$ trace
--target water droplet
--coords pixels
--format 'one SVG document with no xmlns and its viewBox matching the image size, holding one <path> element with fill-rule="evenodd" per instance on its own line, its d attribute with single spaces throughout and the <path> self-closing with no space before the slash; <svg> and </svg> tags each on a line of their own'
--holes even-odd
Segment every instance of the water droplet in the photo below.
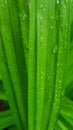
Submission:
<svg viewBox="0 0 73 130">
<path fill-rule="evenodd" d="M 61 5 L 64 5 L 63 1 L 62 3 L 61 1 Z"/>
<path fill-rule="evenodd" d="M 41 87 L 41 90 L 43 90 L 43 87 Z"/>
<path fill-rule="evenodd" d="M 26 13 L 23 13 L 23 22 L 27 17 Z"/>
<path fill-rule="evenodd" d="M 45 12 L 45 10 L 47 9 L 43 8 L 43 12 Z"/>
<path fill-rule="evenodd" d="M 3 9 L 5 6 L 5 1 L 1 0 L 0 1 L 1 3 L 0 5 Z"/>
<path fill-rule="evenodd" d="M 33 50 L 33 48 L 30 48 L 30 50 Z"/>
<path fill-rule="evenodd" d="M 66 27 L 68 27 L 68 24 L 66 24 Z"/>
<path fill-rule="evenodd" d="M 41 36 L 40 41 L 43 42 L 43 38 Z"/>
<path fill-rule="evenodd" d="M 43 73 L 41 73 L 41 80 L 43 77 Z"/>
<path fill-rule="evenodd" d="M 5 7 L 6 6 L 2 3 L 1 5 L 3 9 Z"/>
<path fill-rule="evenodd" d="M 50 16 L 50 19 L 53 20 L 55 18 L 52 16 Z"/>
<path fill-rule="evenodd" d="M 27 16 L 24 12 L 24 16 L 26 19 Z"/>
<path fill-rule="evenodd" d="M 40 16 L 40 25 L 42 25 L 43 18 L 44 17 Z"/>
<path fill-rule="evenodd" d="M 59 61 L 57 64 L 57 67 L 61 66 L 60 65 Z"/>
<path fill-rule="evenodd" d="M 60 0 L 57 0 L 57 4 L 61 3 L 60 2 Z"/>
<path fill-rule="evenodd" d="M 43 18 L 44 17 L 40 16 L 40 20 L 43 20 Z"/>
<path fill-rule="evenodd" d="M 64 6 L 64 9 L 66 9 L 66 6 Z"/>
<path fill-rule="evenodd" d="M 5 4 L 7 4 L 7 0 L 5 0 Z"/>
<path fill-rule="evenodd" d="M 54 54 L 57 53 L 57 45 L 55 45 L 54 49 L 53 47 L 53 52 Z"/>
<path fill-rule="evenodd" d="M 52 24 L 50 27 L 51 31 L 53 28 Z"/>
<path fill-rule="evenodd" d="M 37 73 L 37 77 L 39 77 L 39 73 Z"/>
<path fill-rule="evenodd" d="M 43 4 L 41 4 L 40 7 L 41 10 L 43 8 Z"/>
</svg>

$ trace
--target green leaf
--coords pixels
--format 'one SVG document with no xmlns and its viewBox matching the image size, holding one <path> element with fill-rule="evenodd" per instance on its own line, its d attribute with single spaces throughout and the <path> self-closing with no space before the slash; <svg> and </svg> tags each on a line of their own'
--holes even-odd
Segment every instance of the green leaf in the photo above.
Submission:
<svg viewBox="0 0 73 130">
<path fill-rule="evenodd" d="M 3 112 L 0 112 L 0 129 L 3 129 L 10 126 L 14 124 L 14 121 L 12 116 L 10 110 L 7 110 Z"/>
<path fill-rule="evenodd" d="M 18 108 L 15 95 L 13 88 L 13 83 L 12 82 L 10 73 L 8 68 L 8 64 L 6 63 L 7 61 L 4 49 L 1 36 L 0 34 L 0 71 L 2 76 L 4 88 L 7 96 L 9 105 L 13 114 L 14 120 L 16 125 L 18 129 L 18 130 L 22 129 L 21 122 L 21 121 Z"/>
<path fill-rule="evenodd" d="M 58 126 L 60 129 L 61 130 L 69 130 L 64 124 L 64 123 L 59 120 L 58 119 L 58 123 L 57 121 Z"/>
<path fill-rule="evenodd" d="M 1 28 L 1 33 L 3 41 L 3 43 L 2 43 L 4 47 L 5 52 L 7 60 L 9 72 L 10 72 L 10 76 L 12 81 L 14 94 L 15 96 L 17 108 L 19 112 L 20 120 L 22 120 L 22 121 L 21 123 L 23 128 L 25 129 L 25 126 L 27 129 L 26 118 L 26 114 L 24 110 L 25 110 L 24 99 L 23 101 L 23 96 L 22 92 L 23 92 L 22 86 L 20 78 L 18 65 L 16 57 L 16 55 L 13 42 L 14 42 L 13 36 L 12 33 L 10 19 L 8 7 L 8 3 L 5 3 L 5 1 L 1 1 L 4 2 L 0 4 L 0 16 L 1 26 L 0 30 Z M 1 5 L 4 4 L 4 10 Z M 7 34 L 6 32 L 7 30 Z M 4 73 L 3 71 L 2 73 Z"/>
<path fill-rule="evenodd" d="M 36 130 L 39 129 L 37 130 L 43 129 L 43 130 L 47 129 L 48 124 L 50 116 L 51 109 L 52 107 L 53 97 L 55 76 L 55 71 L 56 67 L 55 63 L 57 51 L 56 36 L 55 19 L 55 1 L 46 1 L 48 2 L 42 1 L 38 1 L 37 4 L 37 94 L 37 99 L 36 122 Z"/>
<path fill-rule="evenodd" d="M 58 47 L 57 62 L 56 75 L 55 90 L 54 95 L 54 99 L 53 103 L 52 110 L 50 117 L 49 126 L 48 125 L 48 130 L 53 130 L 55 123 L 57 119 L 57 116 L 59 108 L 60 102 L 60 97 L 64 86 L 64 82 L 63 84 L 65 78 L 63 77 L 65 77 L 64 74 L 67 70 L 68 69 L 64 66 L 66 66 L 68 58 L 67 60 L 66 57 L 68 57 L 69 45 L 70 39 L 66 37 L 68 37 L 70 33 L 70 25 L 69 27 L 70 23 L 70 1 L 68 0 L 66 1 L 62 1 L 64 2 L 60 1 L 61 2 L 57 3 L 58 9 L 59 7 L 58 13 L 59 11 L 58 18 L 58 23 L 59 23 L 57 36 L 58 38 Z M 65 32 L 66 30 L 66 34 Z M 65 67 L 65 70 L 64 68 Z"/>
<path fill-rule="evenodd" d="M 19 15 L 20 19 L 21 31 L 23 42 L 24 51 L 24 55 L 26 59 L 27 68 L 28 70 L 28 61 L 29 47 L 29 5 L 28 0 L 16 0 L 17 4 L 19 8 Z"/>
<path fill-rule="evenodd" d="M 33 130 L 35 129 L 35 125 L 36 111 L 36 79 L 37 81 L 36 77 L 37 73 L 36 75 L 37 69 L 37 60 L 36 62 L 37 58 L 37 49 L 36 51 L 37 47 L 37 31 L 36 20 L 37 16 L 36 11 L 36 4 L 37 4 L 36 0 L 31 0 L 30 9 L 30 15 L 29 30 L 29 57 L 28 72 L 28 129 Z"/>
<path fill-rule="evenodd" d="M 61 114 L 69 117 L 73 118 L 73 102 L 69 99 L 66 97 L 62 97 L 61 101 L 60 112 Z"/>
</svg>

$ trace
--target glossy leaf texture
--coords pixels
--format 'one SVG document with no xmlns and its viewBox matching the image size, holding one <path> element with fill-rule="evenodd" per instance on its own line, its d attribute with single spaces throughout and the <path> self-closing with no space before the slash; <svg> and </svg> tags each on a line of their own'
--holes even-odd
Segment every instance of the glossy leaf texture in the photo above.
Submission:
<svg viewBox="0 0 73 130">
<path fill-rule="evenodd" d="M 15 130 L 73 130 L 73 0 L 0 0 L 0 129 Z"/>
</svg>

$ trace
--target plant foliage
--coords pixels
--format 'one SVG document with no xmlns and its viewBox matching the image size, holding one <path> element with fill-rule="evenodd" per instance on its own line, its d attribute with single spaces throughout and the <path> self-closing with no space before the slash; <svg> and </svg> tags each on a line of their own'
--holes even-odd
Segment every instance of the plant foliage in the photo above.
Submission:
<svg viewBox="0 0 73 130">
<path fill-rule="evenodd" d="M 31 1 L 25 0 L 0 0 L 0 129 L 2 130 L 6 128 L 9 130 L 73 130 L 73 59 L 73 4 L 73 0 L 29 0 Z"/>
</svg>

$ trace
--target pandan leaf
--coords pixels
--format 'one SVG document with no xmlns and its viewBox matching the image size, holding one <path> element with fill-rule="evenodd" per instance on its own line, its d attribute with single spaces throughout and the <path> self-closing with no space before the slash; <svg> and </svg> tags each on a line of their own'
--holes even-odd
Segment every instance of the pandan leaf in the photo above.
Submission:
<svg viewBox="0 0 73 130">
<path fill-rule="evenodd" d="M 73 118 L 73 102 L 66 97 L 62 97 L 61 104 L 60 113 L 63 115 L 67 116 L 71 118 Z"/>
<path fill-rule="evenodd" d="M 29 30 L 29 57 L 28 72 L 28 128 L 29 130 L 33 130 L 35 129 L 35 125 L 36 111 L 36 82 L 37 78 L 36 80 L 37 68 L 37 60 L 36 62 L 37 56 L 36 57 L 37 53 L 37 49 L 36 51 L 37 47 L 37 31 L 36 20 L 37 16 L 36 11 L 36 7 L 37 3 L 36 0 L 31 0 L 30 7 L 30 15 Z"/>
<path fill-rule="evenodd" d="M 0 91 L 0 99 L 3 99 L 7 100 L 7 97 L 5 93 Z"/>
<path fill-rule="evenodd" d="M 10 125 L 12 126 L 6 128 L 9 130 L 17 130 L 17 129 L 15 125 Z"/>
<path fill-rule="evenodd" d="M 24 109 L 25 109 L 25 108 L 22 92 L 23 92 L 22 87 L 22 85 L 20 79 L 18 67 L 16 56 L 13 43 L 13 39 L 11 29 L 10 19 L 9 15 L 8 4 L 3 1 L 4 2 L 0 4 L 0 5 L 3 4 L 4 4 L 5 8 L 3 9 L 1 5 L 0 7 L 0 11 L 1 9 L 0 13 L 1 29 L 1 33 L 3 41 L 3 43 L 2 43 L 4 47 L 7 59 L 7 61 L 8 65 L 11 78 L 12 79 L 13 89 L 15 96 L 17 104 L 20 117 L 22 121 L 22 127 L 25 129 L 24 127 L 27 127 L 26 121 L 26 117 Z M 7 33 L 4 32 L 7 31 Z M 26 126 L 23 125 L 25 124 Z"/>
<path fill-rule="evenodd" d="M 28 80 L 27 77 L 28 79 L 26 64 L 24 54 L 23 44 L 21 36 L 21 30 L 19 15 L 18 11 L 19 11 L 16 5 L 16 1 L 12 0 L 14 1 L 10 1 L 10 0 L 8 1 L 9 11 L 11 17 L 10 17 L 12 29 L 13 31 L 13 37 L 14 43 L 13 43 L 16 55 L 17 62 L 19 73 L 21 85 L 22 87 L 21 88 L 23 97 L 25 104 L 23 102 L 25 114 L 26 122 L 25 124 L 27 124 L 27 110 L 28 112 L 27 108 L 27 103 L 28 105 L 27 101 L 28 103 L 27 93 L 28 87 L 27 89 L 28 83 L 27 84 Z M 23 125 L 24 123 L 24 117 L 23 119 Z M 12 7 L 12 4 L 14 8 L 10 8 Z M 24 83 L 25 81 L 25 85 Z"/>
<path fill-rule="evenodd" d="M 68 37 L 70 33 L 69 29 L 70 27 L 66 25 L 69 25 L 70 23 L 70 19 L 69 21 L 70 17 L 69 19 L 70 15 L 69 17 L 70 11 L 70 1 L 66 0 L 68 1 L 60 1 L 58 4 L 57 2 L 59 9 L 60 7 L 59 12 L 58 20 L 59 24 L 58 35 L 57 33 L 58 37 L 58 56 L 57 61 L 56 76 L 55 89 L 54 100 L 51 114 L 49 123 L 48 130 L 53 130 L 55 123 L 57 119 L 57 116 L 59 108 L 60 100 L 60 96 L 64 86 L 63 85 L 64 80 L 63 75 L 64 77 L 64 71 L 65 73 L 67 69 L 65 68 L 64 70 L 64 66 L 65 66 L 67 62 L 66 55 L 68 58 L 68 53 L 69 43 L 70 39 L 68 38 L 67 40 L 67 35 Z M 69 32 L 64 34 L 65 33 L 63 33 L 65 29 L 66 32 Z"/>
<path fill-rule="evenodd" d="M 28 70 L 28 61 L 29 47 L 29 5 L 28 0 L 16 0 L 19 10 L 20 23 L 21 27 L 21 31 L 23 42 L 24 51 L 24 55 L 26 59 L 27 68 Z"/>
<path fill-rule="evenodd" d="M 56 26 L 55 17 L 55 1 L 46 1 L 48 2 L 42 1 L 38 1 L 37 6 L 37 105 L 36 124 L 36 130 L 39 129 L 43 129 L 43 130 L 47 129 L 47 126 L 49 121 L 51 108 L 52 106 L 53 95 L 54 89 L 55 73 L 55 69 L 56 67 L 55 62 L 57 51 L 56 36 L 55 38 L 56 31 L 55 24 Z"/>
<path fill-rule="evenodd" d="M 0 112 L 0 129 L 17 130 L 73 130 L 73 72 L 73 63 L 72 59 L 73 55 L 73 0 L 15 0 L 0 0 L 0 100 L 7 103 L 7 108 Z"/>
<path fill-rule="evenodd" d="M 73 118 L 67 117 L 69 116 L 64 116 L 64 119 L 68 121 L 67 122 L 72 126 L 73 129 Z"/>
<path fill-rule="evenodd" d="M 63 121 L 62 123 L 59 119 L 57 123 L 58 127 L 59 128 L 61 129 L 59 130 L 69 130 L 63 123 Z"/>
<path fill-rule="evenodd" d="M 0 84 L 0 99 L 4 99 L 7 100 L 6 93 L 5 93 L 2 81 L 2 79 L 1 77 Z"/>
<path fill-rule="evenodd" d="M 5 110 L 7 111 L 0 112 L 0 129 L 3 129 L 12 125 L 13 124 L 14 124 L 13 118 L 11 114 L 10 110 Z"/>
<path fill-rule="evenodd" d="M 66 129 L 71 130 L 73 129 L 73 126 L 68 122 L 67 118 L 61 115 L 60 116 L 60 120 L 62 123 L 66 128 Z"/>
<path fill-rule="evenodd" d="M 0 61 L 0 71 L 2 76 L 4 88 L 5 89 L 9 104 L 10 107 L 13 114 L 14 120 L 18 129 L 18 130 L 21 129 L 22 129 L 21 121 L 19 112 L 16 100 L 15 94 L 13 89 L 13 85 L 10 74 L 8 67 L 8 64 L 5 62 L 7 61 L 6 56 L 4 51 L 3 42 L 2 44 L 1 34 L 0 37 L 0 54 L 1 58 L 0 59 L 3 59 L 1 60 Z M 2 60 L 5 59 L 5 61 Z"/>
</svg>

